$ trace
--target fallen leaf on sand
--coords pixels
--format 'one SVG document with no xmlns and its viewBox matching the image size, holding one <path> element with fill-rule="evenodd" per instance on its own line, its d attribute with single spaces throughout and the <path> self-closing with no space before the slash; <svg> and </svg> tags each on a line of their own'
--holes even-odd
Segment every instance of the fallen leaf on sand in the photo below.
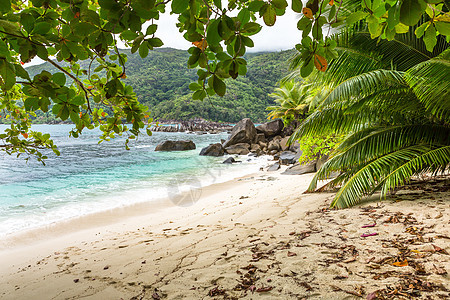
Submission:
<svg viewBox="0 0 450 300">
<path fill-rule="evenodd" d="M 220 288 L 216 286 L 217 287 L 215 287 L 208 292 L 208 295 L 212 297 L 219 295 L 223 295 L 225 294 L 225 290 L 221 289 Z"/>
<path fill-rule="evenodd" d="M 439 247 L 433 244 L 432 245 L 433 247 L 435 252 L 437 252 L 448 255 L 448 252 L 446 250 Z"/>
<path fill-rule="evenodd" d="M 376 300 L 378 298 L 377 293 L 378 292 L 371 292 L 373 293 L 369 293 L 366 298 L 368 300 Z"/>
<path fill-rule="evenodd" d="M 363 234 L 360 236 L 365 238 L 366 237 L 375 236 L 379 234 L 375 232 L 376 233 L 371 233 Z"/>
<path fill-rule="evenodd" d="M 374 224 L 364 225 L 360 228 L 367 228 L 376 226 L 376 223 L 372 223 Z"/>
<path fill-rule="evenodd" d="M 348 263 L 356 261 L 356 256 L 354 256 L 352 257 L 347 259 L 342 262 L 344 263 Z"/>
<path fill-rule="evenodd" d="M 256 292 L 267 292 L 272 290 L 273 288 L 272 286 L 268 286 L 266 287 L 262 287 L 257 289 Z"/>
<path fill-rule="evenodd" d="M 154 292 L 152 295 L 152 299 L 156 300 L 160 300 L 161 298 L 158 293 Z"/>
<path fill-rule="evenodd" d="M 447 273 L 447 272 L 444 268 L 440 267 L 437 267 L 437 266 L 433 264 L 434 267 L 436 271 L 436 274 L 441 275 L 446 275 Z"/>
<path fill-rule="evenodd" d="M 399 267 L 403 267 L 408 266 L 408 262 L 405 258 L 405 260 L 401 262 L 394 262 L 392 265 Z"/>
</svg>

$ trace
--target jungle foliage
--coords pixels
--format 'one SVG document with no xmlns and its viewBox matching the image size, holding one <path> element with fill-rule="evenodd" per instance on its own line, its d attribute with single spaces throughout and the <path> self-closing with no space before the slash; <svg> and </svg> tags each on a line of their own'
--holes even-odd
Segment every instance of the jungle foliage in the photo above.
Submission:
<svg viewBox="0 0 450 300">
<path fill-rule="evenodd" d="M 71 119 L 75 124 L 70 136 L 78 137 L 84 129 L 100 128 L 102 132 L 101 141 L 108 140 L 116 135 L 127 134 L 127 143 L 145 129 L 151 134 L 145 123 L 152 120 L 148 112 L 149 108 L 138 101 L 135 91 L 123 81 L 127 76 L 126 63 L 128 58 L 117 47 L 119 39 L 142 57 L 147 57 L 149 51 L 164 45 L 158 34 L 158 19 L 167 9 L 178 16 L 178 27 L 185 39 L 194 45 L 189 49 L 188 67 L 197 69 L 198 80 L 190 84 L 193 99 L 204 99 L 209 95 L 225 96 L 227 90 L 226 79 L 242 76 L 247 73 L 247 61 L 243 58 L 248 48 L 255 46 L 251 38 L 262 29 L 258 19 L 267 26 L 272 26 L 288 7 L 287 0 L 230 0 L 225 3 L 220 0 L 170 0 L 164 1 L 144 0 L 62 0 L 0 0 L 0 85 L 3 94 L 0 100 L 0 109 L 5 110 L 12 124 L 0 137 L 3 143 L 0 148 L 8 153 L 26 153 L 44 159 L 39 149 L 48 147 L 58 153 L 50 137 L 30 130 L 30 116 L 34 116 L 37 111 L 49 111 L 62 120 Z M 428 14 L 429 19 L 415 30 L 415 35 L 424 42 L 428 51 L 433 51 L 439 35 L 450 36 L 448 9 L 444 0 L 340 0 L 309 0 L 304 7 L 302 0 L 292 0 L 290 9 L 302 16 L 297 25 L 303 36 L 296 47 L 299 52 L 298 66 L 302 77 L 310 75 L 314 69 L 325 72 L 331 59 L 338 59 L 337 42 L 329 36 L 331 32 L 361 22 L 367 25 L 371 39 L 392 41 L 396 35 L 407 32 Z M 53 65 L 60 71 L 53 74 L 45 70 L 33 77 L 21 66 L 37 56 Z M 95 68 L 91 63 L 85 69 L 78 63 L 85 60 L 99 63 Z M 102 108 L 95 105 L 109 107 L 110 114 Z M 73 83 L 66 87 L 69 78 Z"/>
<path fill-rule="evenodd" d="M 335 38 L 340 57 L 331 62 L 328 72 L 315 75 L 315 83 L 326 86 L 331 90 L 318 107 L 299 127 L 291 139 L 310 138 L 325 134 L 342 134 L 346 136 L 333 153 L 330 158 L 316 174 L 308 190 L 313 191 L 317 189 L 318 180 L 328 179 L 332 172 L 338 172 L 338 176 L 332 179 L 325 186 L 318 189 L 320 191 L 327 187 L 340 187 L 331 206 L 341 208 L 355 205 L 368 196 L 380 190 L 382 198 L 395 188 L 408 182 L 414 176 L 425 174 L 434 175 L 445 171 L 450 165 L 450 54 L 449 45 L 443 36 L 438 36 L 433 52 L 429 52 L 425 42 L 417 38 L 414 32 L 429 21 L 424 17 L 418 25 L 411 28 L 409 32 L 398 36 L 390 41 L 375 42 L 363 24 L 337 34 Z"/>
<path fill-rule="evenodd" d="M 188 51 L 166 48 L 160 48 L 150 52 L 146 58 L 142 58 L 136 53 L 132 54 L 129 50 L 123 49 L 122 52 L 127 55 L 127 78 L 123 79 L 124 83 L 133 87 L 139 102 L 149 107 L 152 117 L 156 120 L 162 119 L 167 120 L 186 120 L 198 117 L 213 121 L 236 122 L 243 118 L 248 117 L 255 122 L 262 122 L 266 119 L 265 112 L 266 107 L 273 104 L 272 98 L 268 95 L 273 89 L 281 78 L 288 72 L 289 60 L 293 55 L 295 50 L 276 52 L 254 53 L 248 53 L 244 56 L 247 60 L 248 68 L 247 75 L 238 77 L 236 80 L 228 79 L 226 81 L 228 92 L 222 97 L 215 95 L 200 101 L 191 99 L 193 94 L 188 85 L 197 79 L 196 69 L 189 69 L 186 62 L 189 57 Z M 46 70 L 53 74 L 59 71 L 55 67 L 47 63 L 26 68 L 32 77 Z M 57 117 L 50 112 L 44 113 L 39 111 L 33 123 L 48 123 L 61 122 Z M 79 63 L 82 67 L 88 67 L 90 61 L 84 61 Z M 112 113 L 108 107 L 103 107 L 108 114 Z M 95 68 L 99 63 L 94 63 Z"/>
</svg>

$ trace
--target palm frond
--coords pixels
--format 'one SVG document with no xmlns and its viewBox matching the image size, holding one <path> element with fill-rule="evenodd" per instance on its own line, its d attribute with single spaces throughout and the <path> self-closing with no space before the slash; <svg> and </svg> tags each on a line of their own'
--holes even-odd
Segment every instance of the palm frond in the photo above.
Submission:
<svg viewBox="0 0 450 300">
<path fill-rule="evenodd" d="M 344 208 L 353 206 L 360 202 L 363 197 L 370 195 L 375 192 L 375 189 L 380 181 L 383 180 L 383 174 L 391 172 L 395 169 L 418 156 L 429 151 L 430 150 L 430 146 L 422 144 L 420 145 L 416 145 L 387 154 L 369 163 L 357 171 L 339 190 L 331 204 L 331 207 Z"/>
<path fill-rule="evenodd" d="M 408 70 L 405 75 L 406 81 L 411 87 L 419 99 L 431 113 L 434 116 L 450 124 L 450 48 L 441 55 L 441 56 L 422 63 Z"/>
<path fill-rule="evenodd" d="M 385 196 L 390 191 L 397 187 L 405 184 L 409 182 L 412 176 L 421 174 L 422 173 L 432 173 L 443 172 L 450 166 L 450 145 L 446 145 L 429 151 L 407 162 L 396 169 L 386 176 L 384 180 L 380 184 L 382 187 L 381 192 L 381 196 Z"/>
<path fill-rule="evenodd" d="M 401 88 L 408 87 L 403 78 L 403 72 L 384 70 L 381 69 L 368 72 L 355 76 L 345 81 L 338 85 L 322 103 L 321 108 L 337 101 L 342 101 L 342 99 L 349 101 L 360 98 L 378 91 L 381 89 Z"/>
</svg>

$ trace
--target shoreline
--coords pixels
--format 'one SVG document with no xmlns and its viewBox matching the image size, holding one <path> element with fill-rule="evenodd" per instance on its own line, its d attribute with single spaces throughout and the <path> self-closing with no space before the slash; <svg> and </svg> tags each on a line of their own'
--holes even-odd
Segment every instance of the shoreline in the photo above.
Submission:
<svg viewBox="0 0 450 300">
<path fill-rule="evenodd" d="M 174 192 L 169 186 L 163 186 L 165 190 L 165 194 L 159 194 L 151 196 L 148 200 L 134 202 L 134 200 L 129 203 L 123 202 L 111 202 L 108 208 L 108 203 L 103 203 L 98 201 L 88 202 L 90 201 L 76 203 L 68 207 L 72 210 L 75 205 L 81 205 L 85 211 L 87 207 L 93 211 L 79 215 L 68 214 L 61 219 L 48 219 L 49 221 L 28 227 L 19 229 L 14 232 L 2 232 L 0 235 L 0 253 L 6 245 L 5 240 L 19 240 L 14 236 L 20 236 L 20 239 L 27 238 L 27 236 L 44 230 L 53 231 L 76 223 L 85 220 L 95 219 L 97 215 L 100 219 L 104 218 L 103 215 L 108 216 L 120 215 L 122 211 L 127 209 L 139 211 L 143 209 L 147 212 L 151 211 L 155 207 L 162 210 L 165 206 L 169 207 L 175 205 L 169 199 L 170 196 L 179 198 L 179 193 L 183 194 L 185 190 L 191 187 L 203 189 L 210 186 L 227 182 L 254 173 L 262 167 L 266 167 L 270 161 L 268 157 L 253 158 L 243 156 L 239 159 L 244 161 L 252 158 L 252 162 L 245 162 L 237 166 L 222 165 L 219 161 L 212 165 L 205 167 L 205 171 L 201 175 L 197 174 L 193 182 L 185 181 L 180 182 Z M 129 193 L 121 196 L 117 195 L 111 195 L 114 197 L 132 197 L 137 195 L 129 194 L 130 190 L 125 190 L 124 193 Z M 148 189 L 140 192 L 151 194 L 152 190 Z M 226 155 L 220 160 L 224 160 L 228 157 L 234 157 L 234 155 Z M 55 211 L 49 211 L 48 213 L 55 215 Z M 58 210 L 62 210 L 65 207 L 59 207 Z"/>
<path fill-rule="evenodd" d="M 395 290 L 410 294 L 408 286 L 413 285 L 418 296 L 434 299 L 450 296 L 444 286 L 449 286 L 450 254 L 450 233 L 447 227 L 450 222 L 450 191 L 433 191 L 440 184 L 419 186 L 420 191 L 406 189 L 383 201 L 373 200 L 346 210 L 328 210 L 334 193 L 302 194 L 314 174 L 296 175 L 281 175 L 281 171 L 273 172 L 263 171 L 205 188 L 199 201 L 188 207 L 173 207 L 150 212 L 141 207 L 98 218 L 82 221 L 87 228 L 74 232 L 74 224 L 66 226 L 66 233 L 44 241 L 35 234 L 27 245 L 20 245 L 0 253 L 0 299 L 30 299 L 40 294 L 43 298 L 72 299 L 84 298 L 91 299 L 237 299 L 342 299 L 348 297 L 365 297 L 371 293 L 390 293 Z M 394 263 L 407 259 L 408 265 L 399 267 Z M 361 237 L 374 232 L 375 236 Z"/>
<path fill-rule="evenodd" d="M 33 244 L 41 238 L 57 239 L 59 237 L 86 231 L 91 231 L 97 228 L 107 228 L 129 220 L 133 218 L 143 218 L 164 212 L 172 212 L 181 213 L 191 206 L 185 207 L 175 204 L 168 196 L 150 201 L 133 203 L 131 204 L 98 211 L 85 215 L 78 216 L 44 225 L 9 234 L 0 242 L 0 258 L 4 252 L 12 251 L 16 248 L 25 247 Z M 205 186 L 201 186 L 201 198 L 209 198 L 223 190 L 229 189 L 231 184 L 257 176 L 257 173 L 250 173 L 220 182 L 210 184 Z M 177 197 L 186 197 L 192 191 L 185 191 L 180 193 Z M 136 219 L 132 223 L 136 223 Z"/>
</svg>

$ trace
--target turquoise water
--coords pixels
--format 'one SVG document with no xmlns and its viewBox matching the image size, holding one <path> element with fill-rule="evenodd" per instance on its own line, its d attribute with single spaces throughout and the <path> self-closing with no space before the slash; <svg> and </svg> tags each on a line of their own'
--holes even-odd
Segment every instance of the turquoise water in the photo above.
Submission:
<svg viewBox="0 0 450 300">
<path fill-rule="evenodd" d="M 113 208 L 169 197 L 177 204 L 186 205 L 186 203 L 178 203 L 174 195 L 181 191 L 221 182 L 256 171 L 265 160 L 264 158 L 253 158 L 243 157 L 243 163 L 238 165 L 225 165 L 221 163 L 225 157 L 218 158 L 199 156 L 201 148 L 227 137 L 227 134 L 205 135 L 155 132 L 151 137 L 143 136 L 132 143 L 130 152 L 125 150 L 123 137 L 98 145 L 99 131 L 87 131 L 78 139 L 69 138 L 68 133 L 72 125 L 35 125 L 32 129 L 50 133 L 61 153 L 59 157 L 50 154 L 45 166 L 33 159 L 27 163 L 23 159 L 0 152 L 0 236 L 42 226 L 83 215 Z M 154 152 L 156 145 L 166 139 L 179 140 L 192 139 L 197 146 L 196 150 L 177 152 Z M 1 132 L 7 125 L 0 125 Z"/>
</svg>

